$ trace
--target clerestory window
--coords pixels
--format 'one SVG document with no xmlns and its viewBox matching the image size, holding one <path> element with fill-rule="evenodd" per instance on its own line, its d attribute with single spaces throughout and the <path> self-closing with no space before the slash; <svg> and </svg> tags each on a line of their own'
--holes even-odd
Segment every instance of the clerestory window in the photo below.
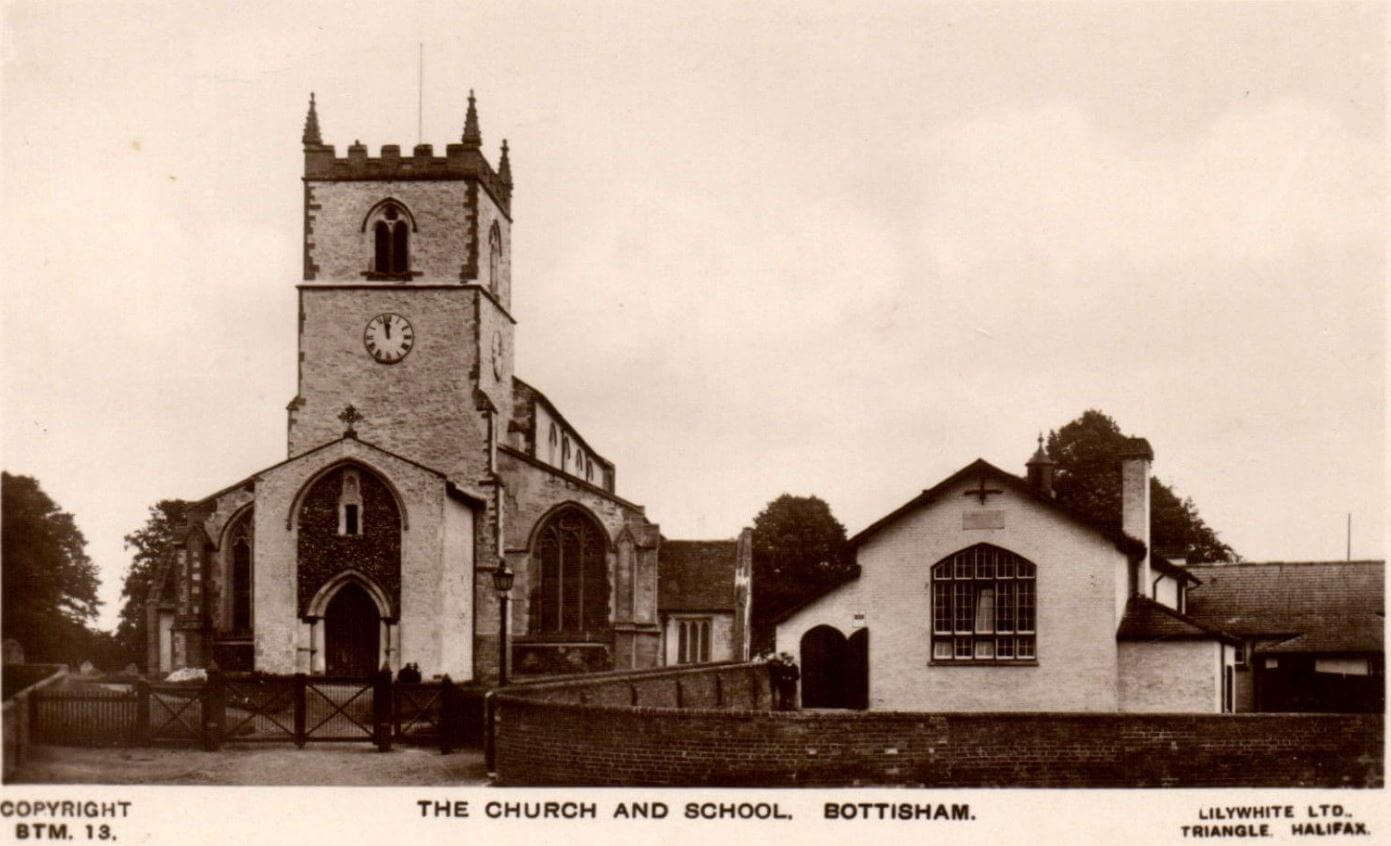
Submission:
<svg viewBox="0 0 1391 846">
<path fill-rule="evenodd" d="M 989 544 L 978 544 L 947 557 L 932 567 L 932 661 L 953 662 L 1030 663 L 1036 659 L 1036 569 L 1034 564 L 1016 554 Z"/>
</svg>

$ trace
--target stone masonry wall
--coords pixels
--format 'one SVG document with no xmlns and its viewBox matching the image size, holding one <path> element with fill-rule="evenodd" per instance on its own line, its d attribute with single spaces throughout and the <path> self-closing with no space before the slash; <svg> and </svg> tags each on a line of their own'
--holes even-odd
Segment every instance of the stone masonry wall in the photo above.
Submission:
<svg viewBox="0 0 1391 846">
<path fill-rule="evenodd" d="M 307 260 L 317 268 L 314 282 L 364 282 L 363 272 L 371 269 L 374 255 L 374 233 L 361 229 L 364 218 L 378 202 L 393 197 L 408 209 L 417 226 L 410 234 L 410 269 L 420 272 L 419 282 L 458 282 L 469 257 L 469 242 L 474 213 L 468 202 L 466 180 L 405 180 L 401 181 L 310 181 L 308 202 L 310 231 L 306 251 Z"/>
<path fill-rule="evenodd" d="M 394 287 L 301 289 L 301 315 L 299 403 L 290 413 L 289 453 L 294 456 L 342 436 L 345 426 L 337 417 L 351 403 L 364 418 L 355 427 L 363 439 L 437 470 L 462 483 L 482 478 L 487 466 L 486 433 L 483 417 L 474 410 L 470 373 L 477 365 L 475 290 L 463 287 L 424 289 L 401 285 Z M 392 365 L 377 363 L 364 347 L 363 332 L 369 320 L 385 311 L 400 314 L 411 322 L 414 332 L 414 348 L 404 359 Z"/>
<path fill-rule="evenodd" d="M 957 787 L 1381 786 L 1384 719 L 1381 715 L 1277 714 L 1224 715 L 1028 713 L 773 712 L 735 704 L 718 708 L 706 705 L 716 677 L 726 691 L 744 690 L 763 669 L 754 665 L 729 665 L 667 674 L 613 674 L 586 684 L 534 690 L 519 685 L 497 695 L 494 705 L 497 782 L 507 785 L 630 785 L 793 786 L 911 785 Z M 675 702 L 676 680 L 682 681 L 682 701 Z M 631 698 L 636 688 L 640 705 L 630 707 Z"/>
</svg>

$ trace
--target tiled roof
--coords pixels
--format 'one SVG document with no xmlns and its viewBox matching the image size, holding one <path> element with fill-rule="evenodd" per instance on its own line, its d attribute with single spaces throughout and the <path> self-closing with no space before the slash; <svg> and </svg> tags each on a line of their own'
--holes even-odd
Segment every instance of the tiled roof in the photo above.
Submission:
<svg viewBox="0 0 1391 846">
<path fill-rule="evenodd" d="M 1243 563 L 1193 565 L 1189 568 L 1204 584 L 1188 590 L 1187 612 L 1199 622 L 1235 634 L 1252 638 L 1283 636 L 1280 643 L 1260 649 L 1266 652 L 1384 652 L 1384 561 Z"/>
<path fill-rule="evenodd" d="M 1231 637 L 1153 600 L 1142 596 L 1132 596 L 1127 603 L 1126 609 L 1116 636 L 1117 640 L 1150 642 L 1155 641 L 1192 639 L 1233 641 Z"/>
<path fill-rule="evenodd" d="M 1194 585 L 1201 584 L 1201 580 L 1191 571 L 1188 565 L 1177 565 L 1160 554 L 1151 553 L 1149 557 L 1151 569 L 1177 579 L 1186 581 Z"/>
<path fill-rule="evenodd" d="M 698 541 L 663 540 L 658 551 L 659 611 L 709 611 L 736 608 L 735 575 L 737 563 L 737 540 Z"/>
</svg>

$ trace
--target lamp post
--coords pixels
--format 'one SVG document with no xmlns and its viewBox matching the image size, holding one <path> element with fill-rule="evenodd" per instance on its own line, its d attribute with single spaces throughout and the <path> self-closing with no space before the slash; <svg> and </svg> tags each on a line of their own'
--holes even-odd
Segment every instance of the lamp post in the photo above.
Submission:
<svg viewBox="0 0 1391 846">
<path fill-rule="evenodd" d="M 498 565 L 493 574 L 494 586 L 498 593 L 500 618 L 499 629 L 500 636 L 499 645 L 499 686 L 507 685 L 508 633 L 508 596 L 513 584 L 515 574 L 507 568 L 506 560 L 500 559 Z"/>
</svg>

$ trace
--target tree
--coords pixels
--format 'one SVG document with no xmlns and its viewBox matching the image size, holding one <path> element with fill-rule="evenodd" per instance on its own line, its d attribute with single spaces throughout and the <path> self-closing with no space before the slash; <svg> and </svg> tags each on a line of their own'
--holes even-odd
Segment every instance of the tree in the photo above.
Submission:
<svg viewBox="0 0 1391 846">
<path fill-rule="evenodd" d="M 1098 410 L 1088 410 L 1047 437 L 1047 455 L 1057 463 L 1054 488 L 1059 502 L 1104 525 L 1120 527 L 1120 456 L 1128 439 L 1110 417 Z M 1239 556 L 1201 518 L 1191 498 L 1181 498 L 1169 485 L 1151 477 L 1151 549 L 1186 558 L 1192 562 L 1239 560 Z"/>
<path fill-rule="evenodd" d="M 96 617 L 100 600 L 96 597 L 99 580 L 95 565 L 85 553 L 85 539 L 70 513 L 64 512 L 42 489 L 33 477 L 0 473 L 0 553 L 3 583 L 3 637 L 17 639 L 24 648 L 27 661 L 75 663 L 87 657 L 82 654 L 92 639 L 86 625 Z"/>
<path fill-rule="evenodd" d="M 162 562 L 186 523 L 190 502 L 180 499 L 164 499 L 150 507 L 146 522 L 142 527 L 126 535 L 124 539 L 125 548 L 135 552 L 125 575 L 122 591 L 123 602 L 116 632 L 116 639 L 124 656 L 141 667 L 146 661 L 147 634 L 146 603 Z"/>
<path fill-rule="evenodd" d="M 846 556 L 846 534 L 844 526 L 834 518 L 827 503 L 815 496 L 801 497 L 783 494 L 769 503 L 754 519 L 752 542 L 753 568 L 752 638 L 755 652 L 771 649 L 773 638 L 772 620 L 778 615 L 831 586 L 844 582 L 856 572 L 856 567 Z"/>
</svg>

